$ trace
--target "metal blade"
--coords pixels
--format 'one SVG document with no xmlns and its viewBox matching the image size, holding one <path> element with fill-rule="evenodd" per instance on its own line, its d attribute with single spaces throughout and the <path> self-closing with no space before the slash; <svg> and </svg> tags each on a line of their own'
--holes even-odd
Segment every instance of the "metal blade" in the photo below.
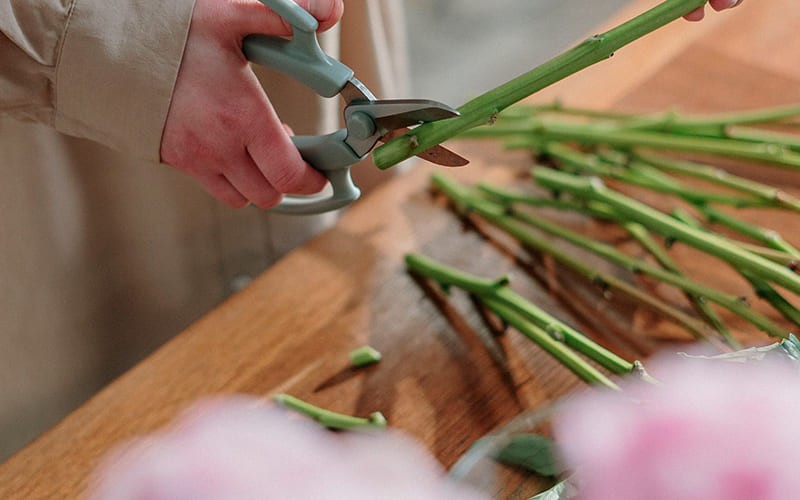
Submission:
<svg viewBox="0 0 800 500">
<path fill-rule="evenodd" d="M 469 161 L 456 153 L 440 145 L 436 145 L 428 149 L 417 154 L 416 156 L 422 159 L 441 166 L 450 167 L 459 167 L 467 165 Z M 399 129 L 391 130 L 380 139 L 382 142 L 386 142 L 396 137 L 398 137 L 410 131 L 409 127 Z"/>
<path fill-rule="evenodd" d="M 406 99 L 378 100 L 356 77 L 351 77 L 340 93 L 346 104 L 346 108 L 354 104 L 358 106 L 359 110 L 367 112 L 377 128 L 386 132 L 378 140 L 384 142 L 410 131 L 408 127 L 428 122 L 459 116 L 459 112 L 447 105 L 433 100 L 417 99 Z M 450 167 L 467 166 L 468 160 L 440 145 L 436 145 L 416 155 L 418 157 L 435 164 Z M 375 142 L 371 143 L 369 149 L 374 146 Z M 348 115 L 346 110 L 345 116 L 346 120 Z"/>
<path fill-rule="evenodd" d="M 422 123 L 436 121 L 459 116 L 459 112 L 445 104 L 436 101 L 420 99 L 394 99 L 392 100 L 379 100 L 374 102 L 376 109 L 372 116 L 379 127 L 388 130 L 401 129 Z"/>
</svg>

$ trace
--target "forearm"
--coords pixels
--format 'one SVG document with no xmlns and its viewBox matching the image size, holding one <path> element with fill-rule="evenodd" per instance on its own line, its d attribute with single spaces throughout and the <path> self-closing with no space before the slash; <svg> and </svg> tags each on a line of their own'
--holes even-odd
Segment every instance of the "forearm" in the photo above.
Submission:
<svg viewBox="0 0 800 500">
<path fill-rule="evenodd" d="M 38 0 L 11 0 L 0 5 L 0 99 L 0 113 L 22 119 L 47 124 L 66 134 L 91 139 L 142 158 L 158 161 L 161 136 L 188 31 L 194 0 L 175 0 L 167 2 L 132 2 L 128 0 L 73 0 L 58 2 Z"/>
</svg>

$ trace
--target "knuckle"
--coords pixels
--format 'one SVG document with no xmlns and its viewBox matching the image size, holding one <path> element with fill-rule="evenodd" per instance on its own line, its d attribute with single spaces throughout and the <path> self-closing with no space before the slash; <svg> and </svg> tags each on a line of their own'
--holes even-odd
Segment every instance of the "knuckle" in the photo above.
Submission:
<svg viewBox="0 0 800 500">
<path fill-rule="evenodd" d="M 301 169 L 289 163 L 281 163 L 272 173 L 270 180 L 273 186 L 281 193 L 287 193 L 296 192 L 304 187 L 302 181 L 303 177 Z"/>
<path fill-rule="evenodd" d="M 268 209 L 273 207 L 279 204 L 282 199 L 282 194 L 275 192 L 268 193 L 263 193 L 259 195 L 256 199 L 251 199 L 251 202 L 258 207 L 262 209 Z"/>
</svg>

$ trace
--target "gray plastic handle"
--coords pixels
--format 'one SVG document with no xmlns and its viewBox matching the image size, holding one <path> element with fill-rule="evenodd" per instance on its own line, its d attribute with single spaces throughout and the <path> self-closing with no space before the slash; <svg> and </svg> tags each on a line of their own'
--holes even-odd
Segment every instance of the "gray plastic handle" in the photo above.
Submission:
<svg viewBox="0 0 800 500">
<path fill-rule="evenodd" d="M 292 38 L 288 39 L 260 34 L 248 35 L 243 42 L 243 51 L 248 60 L 260 65 L 271 67 L 299 81 L 324 97 L 335 97 L 353 75 L 353 70 L 337 60 L 325 54 L 319 45 L 316 33 L 318 22 L 313 16 L 291 0 L 259 0 L 292 25 Z"/>
<path fill-rule="evenodd" d="M 358 157 L 344 141 L 347 134 L 347 129 L 342 129 L 331 134 L 318 136 L 293 136 L 292 140 L 304 159 L 327 177 L 334 191 L 329 195 L 325 194 L 306 196 L 285 196 L 281 203 L 271 209 L 272 212 L 287 214 L 304 215 L 321 213 L 335 210 L 343 207 L 358 199 L 360 195 L 360 190 L 354 183 L 350 174 L 350 167 Z"/>
<path fill-rule="evenodd" d="M 316 33 L 318 22 L 312 15 L 291 0 L 259 0 L 292 25 L 292 38 L 288 39 L 260 34 L 248 35 L 243 42 L 243 51 L 248 60 L 259 65 L 271 67 L 297 80 L 324 97 L 335 97 L 353 76 L 353 71 L 342 63 L 324 53 L 319 45 Z M 332 194 L 305 196 L 285 196 L 281 203 L 270 210 L 278 213 L 303 215 L 327 212 L 346 206 L 360 197 L 360 191 L 354 184 L 350 174 L 350 166 L 363 158 L 354 152 L 345 142 L 347 130 L 341 129 L 331 134 L 318 136 L 296 136 L 291 138 L 304 160 L 325 175 L 333 188 Z"/>
</svg>

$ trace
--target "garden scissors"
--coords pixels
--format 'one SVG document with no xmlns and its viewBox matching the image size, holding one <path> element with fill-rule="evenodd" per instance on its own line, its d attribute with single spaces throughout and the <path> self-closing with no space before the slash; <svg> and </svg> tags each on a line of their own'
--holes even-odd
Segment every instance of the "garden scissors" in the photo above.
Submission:
<svg viewBox="0 0 800 500">
<path fill-rule="evenodd" d="M 458 116 L 458 112 L 446 105 L 435 101 L 418 99 L 379 100 L 355 77 L 353 70 L 323 52 L 316 37 L 318 22 L 312 15 L 291 0 L 259 0 L 292 25 L 292 37 L 288 39 L 264 35 L 249 35 L 243 41 L 243 51 L 248 60 L 259 65 L 271 67 L 299 81 L 324 97 L 341 96 L 345 102 L 344 117 L 345 127 L 328 135 L 292 137 L 293 142 L 307 162 L 326 176 L 332 187 L 331 193 L 308 196 L 287 196 L 272 210 L 279 213 L 298 214 L 313 214 L 331 211 L 342 207 L 359 198 L 360 191 L 351 178 L 350 167 L 365 157 L 381 140 L 385 140 L 413 125 Z M 418 156 L 437 164 L 447 166 L 465 166 L 467 160 L 441 146 L 435 146 Z"/>
</svg>

